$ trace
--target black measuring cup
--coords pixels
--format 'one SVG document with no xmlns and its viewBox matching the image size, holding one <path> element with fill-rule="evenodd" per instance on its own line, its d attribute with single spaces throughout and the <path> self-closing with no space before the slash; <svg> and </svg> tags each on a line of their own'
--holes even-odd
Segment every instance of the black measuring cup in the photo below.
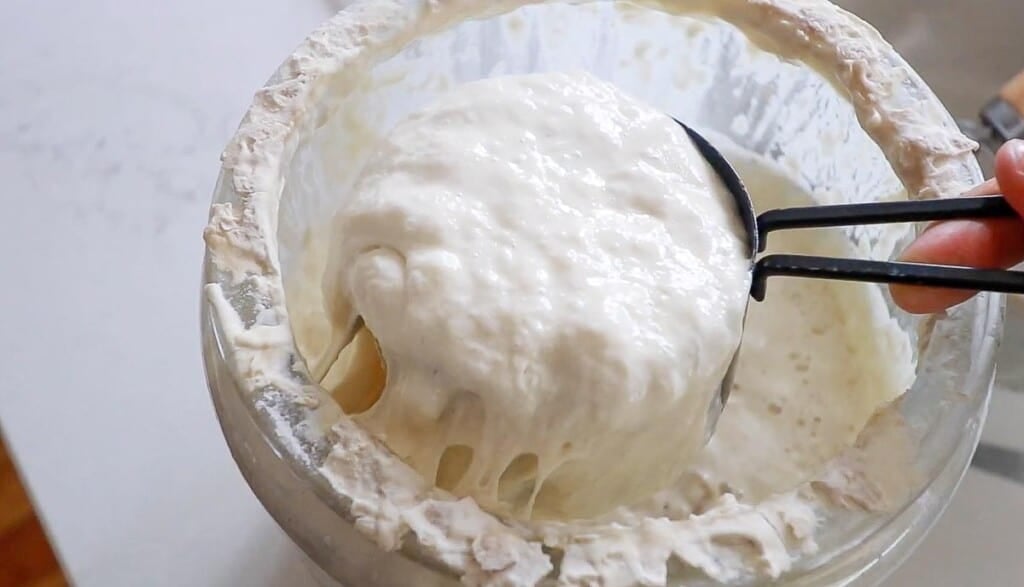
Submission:
<svg viewBox="0 0 1024 587">
<path fill-rule="evenodd" d="M 746 234 L 752 272 L 750 297 L 757 301 L 764 301 L 769 277 L 779 276 L 911 285 L 1024 294 L 1024 272 L 926 264 L 789 254 L 772 254 L 758 257 L 764 251 L 769 232 L 780 230 L 964 219 L 1009 218 L 1018 216 L 1016 212 L 1001 195 L 855 204 L 809 206 L 770 210 L 757 216 L 748 191 L 735 170 L 718 149 L 699 133 L 677 120 L 733 197 Z M 731 390 L 739 352 L 737 348 L 718 393 L 709 409 L 707 436 L 711 435 Z"/>
</svg>

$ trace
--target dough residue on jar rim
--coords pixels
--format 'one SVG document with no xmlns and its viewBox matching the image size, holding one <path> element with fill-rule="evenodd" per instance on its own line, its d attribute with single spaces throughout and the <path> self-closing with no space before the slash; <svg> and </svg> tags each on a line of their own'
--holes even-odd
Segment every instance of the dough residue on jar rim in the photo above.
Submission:
<svg viewBox="0 0 1024 587">
<path fill-rule="evenodd" d="M 701 462 L 686 482 L 689 494 L 679 501 L 662 495 L 645 504 L 586 522 L 504 523 L 474 504 L 436 489 L 346 416 L 333 425 L 336 442 L 320 471 L 333 487 L 351 500 L 350 513 L 357 527 L 385 549 L 396 549 L 409 540 L 471 584 L 533 585 L 548 575 L 554 565 L 546 547 L 561 550 L 558 581 L 564 584 L 665 584 L 670 564 L 682 563 L 720 581 L 779 576 L 791 568 L 796 558 L 814 551 L 814 531 L 819 511 L 832 505 L 879 510 L 899 501 L 908 484 L 892 470 L 903 467 L 899 416 L 891 407 L 872 416 L 864 406 L 862 430 L 849 432 L 852 444 L 822 464 L 822 473 L 790 490 L 774 493 L 771 479 L 748 477 L 744 488 L 727 486 L 730 473 Z M 209 284 L 205 292 L 221 327 L 237 377 L 253 390 L 271 384 L 298 404 L 315 406 L 328 399 L 317 390 L 296 380 L 297 357 L 284 304 L 284 290 L 274 238 L 283 172 L 298 136 L 314 127 L 321 112 L 308 106 L 321 98 L 329 75 L 344 69 L 350 75 L 331 85 L 331 92 L 345 92 L 344 79 L 352 80 L 414 38 L 464 19 L 509 10 L 531 2 L 451 0 L 398 2 L 370 0 L 356 2 L 312 35 L 259 94 L 224 156 L 224 168 L 241 204 L 215 204 L 205 236 L 214 266 L 255 300 L 256 310 L 234 307 L 222 286 Z M 717 16 L 756 36 L 767 49 L 809 64 L 847 92 L 863 127 L 879 145 L 913 198 L 964 190 L 958 179 L 974 145 L 953 128 L 938 104 L 927 100 L 910 109 L 894 101 L 892 88 L 914 75 L 905 67 L 877 67 L 888 62 L 887 47 L 870 27 L 828 3 L 805 0 L 660 1 L 638 3 L 675 13 L 700 12 Z M 764 404 L 769 414 L 800 419 L 783 405 Z M 854 296 L 852 303 L 870 306 L 876 302 Z"/>
</svg>

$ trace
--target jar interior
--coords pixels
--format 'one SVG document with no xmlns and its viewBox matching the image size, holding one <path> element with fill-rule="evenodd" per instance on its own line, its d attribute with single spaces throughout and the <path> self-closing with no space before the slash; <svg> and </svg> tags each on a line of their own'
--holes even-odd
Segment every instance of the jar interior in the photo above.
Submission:
<svg viewBox="0 0 1024 587">
<path fill-rule="evenodd" d="M 323 312 L 319 284 L 309 284 L 308 275 L 320 275 L 327 260 L 309 251 L 324 250 L 325 225 L 343 203 L 374 145 L 396 122 L 458 84 L 501 75 L 537 72 L 585 70 L 695 127 L 713 139 L 773 161 L 821 204 L 872 202 L 906 198 L 906 192 L 881 151 L 859 125 L 849 100 L 832 84 L 812 69 L 762 50 L 741 31 L 719 19 L 690 15 L 674 15 L 628 3 L 595 2 L 583 4 L 550 3 L 522 7 L 506 14 L 470 21 L 415 41 L 359 79 L 342 74 L 329 86 L 319 127 L 301 139 L 288 166 L 279 210 L 277 242 L 292 330 L 314 334 L 296 339 L 301 353 L 309 362 L 322 350 L 329 322 Z M 922 482 L 913 499 L 945 473 L 950 459 L 962 450 L 965 427 L 971 433 L 980 425 L 987 396 L 984 348 L 996 334 L 988 328 L 995 301 L 984 295 L 942 316 L 919 319 L 900 312 L 890 301 L 884 287 L 877 286 L 886 302 L 884 310 L 908 334 L 915 352 L 917 379 L 898 407 L 916 436 Z M 812 573 L 857 537 L 879 536 L 887 516 L 851 515 L 828 520 L 829 532 L 820 538 L 822 555 L 807 558 L 793 574 L 811 573 L 817 582 L 827 576 Z M 880 225 L 840 228 L 862 257 L 887 261 L 915 234 L 912 225 Z M 890 528 L 889 543 L 898 540 L 899 530 Z M 935 489 L 945 497 L 952 491 L 952 486 Z"/>
</svg>

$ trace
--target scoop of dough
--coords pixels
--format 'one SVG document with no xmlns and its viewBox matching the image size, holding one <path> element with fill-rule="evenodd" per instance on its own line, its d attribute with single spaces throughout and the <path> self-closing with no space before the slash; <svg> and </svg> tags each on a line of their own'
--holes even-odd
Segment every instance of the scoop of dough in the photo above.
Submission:
<svg viewBox="0 0 1024 587">
<path fill-rule="evenodd" d="M 323 287 L 334 330 L 332 347 L 317 370 L 321 376 L 364 324 L 375 337 L 386 369 L 386 384 L 378 401 L 355 418 L 415 469 L 441 487 L 499 513 L 535 517 L 588 517 L 649 495 L 673 481 L 702 445 L 706 413 L 739 340 L 749 283 L 749 266 L 733 201 L 680 127 L 668 116 L 585 74 L 537 74 L 496 78 L 464 85 L 395 126 L 366 166 L 349 201 L 337 214 Z"/>
</svg>

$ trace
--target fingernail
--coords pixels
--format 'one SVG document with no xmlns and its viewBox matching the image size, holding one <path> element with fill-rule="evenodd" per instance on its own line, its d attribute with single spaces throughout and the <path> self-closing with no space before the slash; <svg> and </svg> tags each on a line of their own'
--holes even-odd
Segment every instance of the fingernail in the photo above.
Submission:
<svg viewBox="0 0 1024 587">
<path fill-rule="evenodd" d="M 968 190 L 964 195 L 969 196 L 974 196 L 998 193 L 998 188 L 994 179 L 990 179 Z"/>
</svg>

